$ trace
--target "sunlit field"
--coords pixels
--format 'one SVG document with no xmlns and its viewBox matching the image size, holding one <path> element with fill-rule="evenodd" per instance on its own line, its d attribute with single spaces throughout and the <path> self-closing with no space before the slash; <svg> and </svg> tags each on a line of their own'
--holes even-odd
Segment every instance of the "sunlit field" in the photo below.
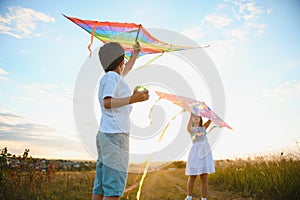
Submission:
<svg viewBox="0 0 300 200">
<path fill-rule="evenodd" d="M 220 161 L 216 163 L 216 173 L 210 176 L 210 182 L 213 187 L 218 190 L 235 192 L 258 199 L 300 199 L 300 162 L 299 157 L 294 154 L 289 155 L 271 156 L 257 157 L 253 160 L 249 159 L 248 160 Z"/>
<path fill-rule="evenodd" d="M 255 159 L 241 160 L 243 159 L 215 161 L 216 173 L 209 176 L 209 192 L 208 199 L 268 199 L 272 200 L 286 199 L 293 200 L 300 199 L 300 161 L 298 156 L 294 155 L 286 155 L 263 157 L 256 157 Z M 32 200 L 37 199 L 90 199 L 95 171 L 58 171 L 55 165 L 46 170 L 38 170 L 31 167 L 8 168 L 3 161 L 5 157 L 1 154 L 0 193 L 0 199 L 28 199 Z M 172 164 L 162 169 L 148 173 L 144 181 L 140 199 L 145 200 L 169 199 L 176 200 L 184 199 L 186 195 L 186 188 L 187 176 L 185 176 L 185 163 L 181 161 Z M 136 199 L 136 195 L 139 188 L 139 181 L 141 178 L 141 174 L 129 174 L 127 184 L 127 188 L 125 194 L 121 199 Z M 201 198 L 200 187 L 200 182 L 198 178 L 195 186 L 193 195 L 195 200 Z"/>
</svg>

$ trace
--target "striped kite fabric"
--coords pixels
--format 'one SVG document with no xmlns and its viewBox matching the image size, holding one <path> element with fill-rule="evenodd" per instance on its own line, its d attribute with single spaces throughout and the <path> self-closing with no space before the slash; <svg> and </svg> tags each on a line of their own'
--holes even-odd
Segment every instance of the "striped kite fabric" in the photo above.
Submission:
<svg viewBox="0 0 300 200">
<path fill-rule="evenodd" d="M 173 45 L 168 43 L 163 42 L 159 40 L 154 37 L 140 24 L 131 23 L 111 22 L 105 21 L 103 22 L 91 20 L 84 20 L 72 17 L 64 16 L 91 34 L 91 43 L 88 47 L 91 52 L 90 47 L 92 43 L 93 36 L 105 43 L 110 42 L 119 42 L 123 47 L 125 51 L 125 55 L 126 59 L 129 59 L 133 50 L 133 45 L 138 41 L 140 44 L 140 51 L 138 57 L 142 56 L 146 54 L 160 53 L 177 51 L 182 50 L 200 48 L 210 46 L 198 46 L 194 47 Z"/>
</svg>

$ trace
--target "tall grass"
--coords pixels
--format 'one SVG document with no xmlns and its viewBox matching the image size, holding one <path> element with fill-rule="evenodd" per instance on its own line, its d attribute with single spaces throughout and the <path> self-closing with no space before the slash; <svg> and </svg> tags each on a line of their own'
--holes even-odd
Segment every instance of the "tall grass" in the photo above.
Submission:
<svg viewBox="0 0 300 200">
<path fill-rule="evenodd" d="M 293 200 L 300 199 L 300 160 L 294 155 L 289 155 L 285 156 L 281 155 L 282 156 L 256 157 L 253 161 L 252 159 L 244 160 L 241 159 L 233 161 L 229 160 L 216 162 L 216 172 L 210 176 L 210 183 L 215 188 L 221 190 L 238 192 L 244 195 L 252 197 L 256 199 L 271 199 L 275 200 L 284 199 L 288 199 Z"/>
<path fill-rule="evenodd" d="M 29 175 L 23 173 L 16 175 L 19 177 L 14 177 L 10 174 L 6 174 L 3 178 L 1 182 L 0 193 L 0 199 L 11 200 L 36 200 L 49 199 L 53 200 L 70 199 L 79 200 L 86 199 L 90 199 L 92 191 L 95 172 L 59 172 L 54 176 L 50 178 L 46 173 L 39 174 L 35 173 L 32 180 L 30 180 Z"/>
<path fill-rule="evenodd" d="M 239 159 L 235 160 L 230 160 L 216 161 L 216 173 L 209 175 L 209 199 L 250 199 L 280 200 L 285 199 L 292 200 L 296 200 L 300 199 L 300 158 L 294 155 L 279 155 L 281 156 L 258 157 L 246 160 Z M 90 199 L 92 191 L 95 171 L 85 172 L 57 172 L 54 166 L 49 168 L 47 171 L 37 170 L 29 166 L 23 166 L 23 168 L 9 168 L 4 165 L 0 165 L 0 199 L 11 200 L 17 200 L 26 199 L 34 200 L 45 199 L 68 199 L 73 200 L 80 199 Z M 141 200 L 167 199 L 175 200 L 184 198 L 186 194 L 186 187 L 187 177 L 184 173 L 184 162 L 175 162 L 164 169 L 156 171 L 149 172 L 144 182 Z M 128 174 L 127 187 L 134 185 L 138 186 L 138 181 L 134 184 L 134 180 L 137 174 Z M 133 187 L 128 199 L 135 199 L 139 187 Z M 195 186 L 196 197 L 200 197 L 199 185 Z M 177 168 L 177 170 L 168 170 L 168 167 Z M 119 199 L 125 200 L 128 193 Z M 31 160 L 27 160 L 29 164 Z"/>
</svg>

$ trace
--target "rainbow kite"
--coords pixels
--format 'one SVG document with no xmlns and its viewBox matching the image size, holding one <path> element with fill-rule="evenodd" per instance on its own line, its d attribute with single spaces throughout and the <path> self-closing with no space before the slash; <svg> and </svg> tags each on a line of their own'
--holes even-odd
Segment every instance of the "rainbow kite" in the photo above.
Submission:
<svg viewBox="0 0 300 200">
<path fill-rule="evenodd" d="M 202 102 L 186 97 L 175 95 L 170 94 L 162 92 L 155 91 L 156 93 L 159 97 L 159 99 L 165 99 L 172 102 L 172 103 L 181 107 L 186 111 L 188 111 L 197 115 L 203 117 L 210 119 L 214 124 L 221 127 L 225 127 L 231 129 L 233 129 L 216 114 L 203 102 Z"/>
<path fill-rule="evenodd" d="M 140 44 L 140 51 L 138 57 L 147 54 L 160 53 L 178 51 L 182 50 L 200 48 L 204 47 L 208 47 L 210 45 L 204 46 L 191 47 L 185 46 L 179 46 L 166 43 L 159 40 L 154 37 L 140 24 L 130 23 L 108 22 L 102 22 L 90 20 L 84 20 L 76 18 L 70 17 L 64 15 L 65 17 L 73 22 L 91 34 L 91 43 L 88 47 L 91 53 L 90 47 L 93 41 L 93 35 L 104 43 L 111 42 L 118 42 L 122 45 L 125 50 L 125 55 L 126 59 L 129 59 L 133 50 L 133 45 L 138 41 Z"/>
</svg>

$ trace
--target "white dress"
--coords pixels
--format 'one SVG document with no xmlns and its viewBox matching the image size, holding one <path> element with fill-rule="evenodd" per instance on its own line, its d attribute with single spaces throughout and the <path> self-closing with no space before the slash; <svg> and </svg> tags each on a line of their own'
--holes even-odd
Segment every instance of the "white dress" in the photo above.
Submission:
<svg viewBox="0 0 300 200">
<path fill-rule="evenodd" d="M 194 140 L 193 139 L 193 144 L 190 150 L 187 163 L 185 175 L 197 175 L 214 173 L 215 172 L 215 168 L 212 154 L 210 145 L 209 144 L 207 138 L 205 134 L 201 136 L 196 136 Z M 201 126 L 203 127 L 192 127 L 192 132 L 195 133 L 204 132 L 206 131 L 205 127 Z"/>
</svg>

